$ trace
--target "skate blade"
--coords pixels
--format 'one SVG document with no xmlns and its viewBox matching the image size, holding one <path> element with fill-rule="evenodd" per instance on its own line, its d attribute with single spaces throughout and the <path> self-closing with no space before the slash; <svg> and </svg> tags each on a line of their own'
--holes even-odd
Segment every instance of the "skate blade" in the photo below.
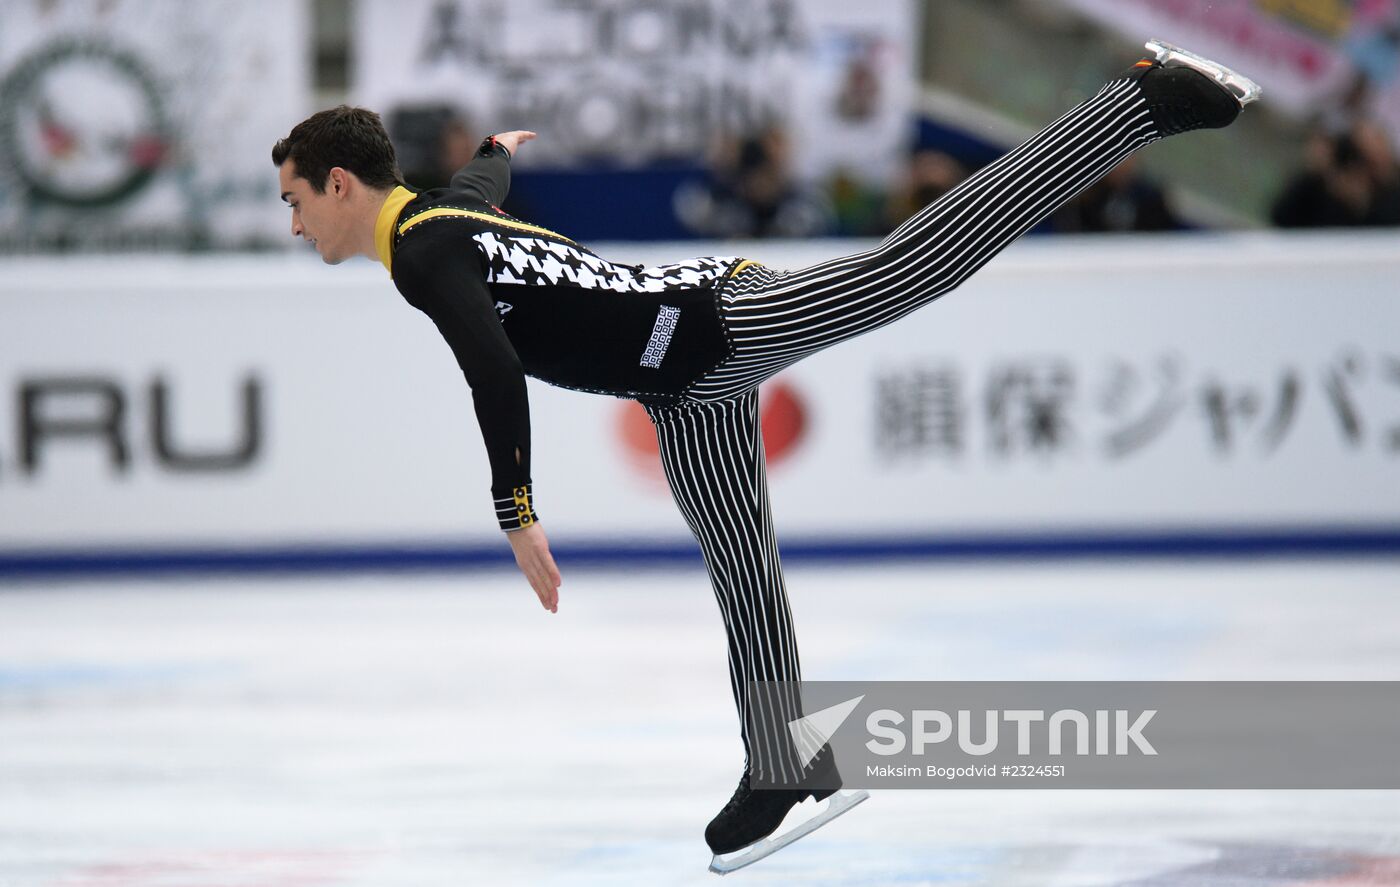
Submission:
<svg viewBox="0 0 1400 887">
<path fill-rule="evenodd" d="M 1155 55 L 1157 60 L 1164 65 L 1171 63 L 1191 68 L 1213 79 L 1232 93 L 1242 108 L 1258 100 L 1262 94 L 1262 88 L 1254 81 L 1221 64 L 1164 41 L 1154 39 L 1146 42 L 1146 48 Z"/>
<path fill-rule="evenodd" d="M 721 875 L 730 873 L 760 860 L 805 836 L 848 811 L 868 798 L 870 794 L 863 790 L 851 791 L 838 791 L 826 800 L 827 808 L 780 836 L 770 836 L 732 853 L 714 855 L 708 870 Z"/>
</svg>

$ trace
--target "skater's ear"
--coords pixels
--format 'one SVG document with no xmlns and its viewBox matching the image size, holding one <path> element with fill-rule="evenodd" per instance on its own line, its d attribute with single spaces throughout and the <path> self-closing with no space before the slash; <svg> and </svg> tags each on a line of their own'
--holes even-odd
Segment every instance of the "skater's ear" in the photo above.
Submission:
<svg viewBox="0 0 1400 887">
<path fill-rule="evenodd" d="M 342 167 L 337 166 L 330 169 L 327 175 L 324 193 L 330 194 L 338 199 L 345 199 L 351 191 L 351 181 L 355 175 Z"/>
</svg>

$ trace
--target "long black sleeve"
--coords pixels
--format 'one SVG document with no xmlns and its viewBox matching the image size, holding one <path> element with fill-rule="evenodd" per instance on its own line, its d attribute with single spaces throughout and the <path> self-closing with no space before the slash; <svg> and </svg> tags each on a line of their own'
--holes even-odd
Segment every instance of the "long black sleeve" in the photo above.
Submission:
<svg viewBox="0 0 1400 887">
<path fill-rule="evenodd" d="M 502 326 L 484 276 L 479 253 L 444 227 L 440 230 L 425 230 L 402 244 L 393 258 L 394 282 L 407 301 L 430 317 L 452 349 L 470 387 L 492 471 L 492 495 L 502 530 L 518 529 L 536 522 L 530 476 L 530 430 L 527 391 L 522 364 Z"/>
</svg>

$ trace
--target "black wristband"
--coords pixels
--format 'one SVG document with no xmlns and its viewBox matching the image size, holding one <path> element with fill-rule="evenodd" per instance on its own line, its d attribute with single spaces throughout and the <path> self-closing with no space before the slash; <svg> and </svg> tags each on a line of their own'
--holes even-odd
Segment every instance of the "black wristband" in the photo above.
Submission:
<svg viewBox="0 0 1400 887">
<path fill-rule="evenodd" d="M 502 144 L 497 139 L 495 135 L 490 135 L 484 139 L 478 149 L 477 156 L 488 157 L 493 156 L 497 148 L 503 153 L 508 161 L 511 157 L 510 151 Z"/>
</svg>

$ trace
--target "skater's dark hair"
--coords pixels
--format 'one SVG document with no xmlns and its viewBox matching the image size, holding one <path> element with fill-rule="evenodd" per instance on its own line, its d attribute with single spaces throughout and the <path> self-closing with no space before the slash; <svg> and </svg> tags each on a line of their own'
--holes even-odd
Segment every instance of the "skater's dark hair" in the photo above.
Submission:
<svg viewBox="0 0 1400 887">
<path fill-rule="evenodd" d="M 294 162 L 296 175 L 307 180 L 318 195 L 324 193 L 330 170 L 338 166 L 350 171 L 369 187 L 387 190 L 403 183 L 393 146 L 378 114 L 368 109 L 342 105 L 314 114 L 294 127 L 286 138 L 279 140 L 272 150 L 272 161 L 280 168 L 288 158 Z"/>
</svg>

